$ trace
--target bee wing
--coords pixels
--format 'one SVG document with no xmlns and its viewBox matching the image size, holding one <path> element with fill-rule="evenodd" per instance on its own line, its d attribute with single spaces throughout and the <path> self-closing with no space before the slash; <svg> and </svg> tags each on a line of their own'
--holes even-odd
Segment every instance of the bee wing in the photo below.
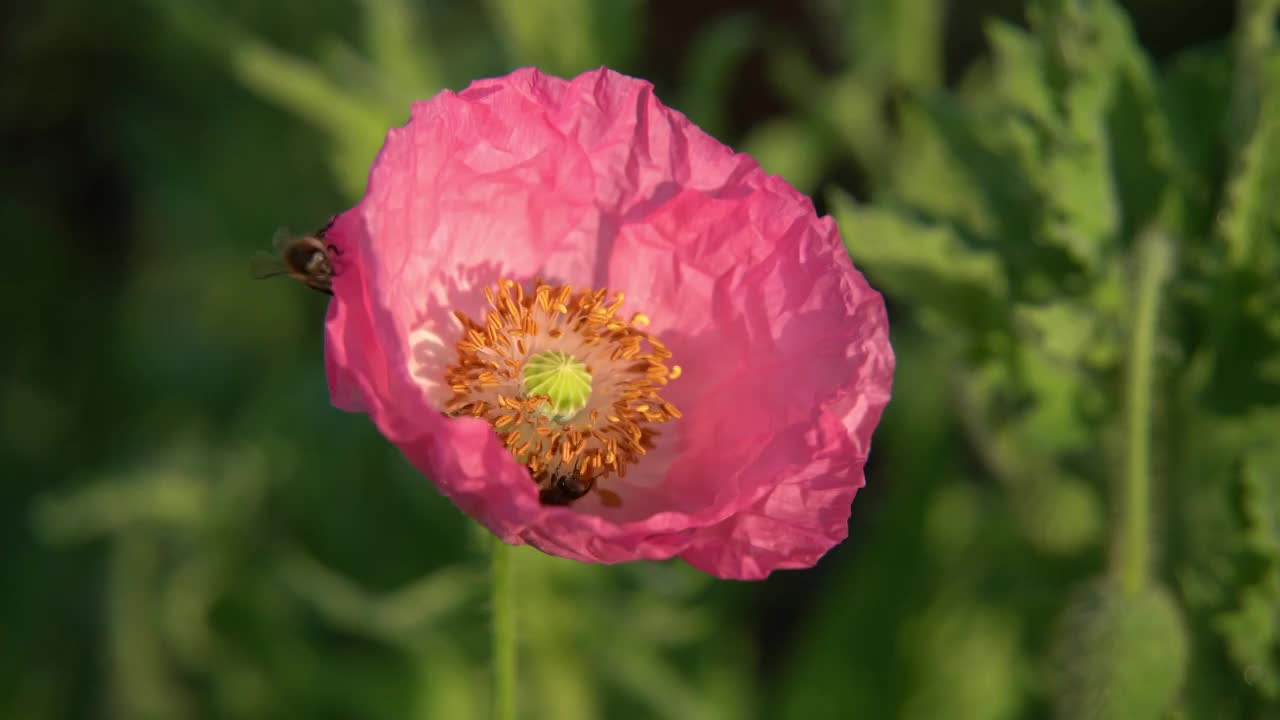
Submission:
<svg viewBox="0 0 1280 720">
<path fill-rule="evenodd" d="M 256 279 L 264 279 L 280 275 L 291 274 L 290 270 L 279 255 L 268 255 L 264 253 L 259 253 L 251 257 L 249 267 L 250 275 Z"/>
<path fill-rule="evenodd" d="M 272 252 L 278 256 L 282 255 L 286 246 L 296 237 L 287 227 L 278 227 L 273 235 L 272 242 Z"/>
</svg>

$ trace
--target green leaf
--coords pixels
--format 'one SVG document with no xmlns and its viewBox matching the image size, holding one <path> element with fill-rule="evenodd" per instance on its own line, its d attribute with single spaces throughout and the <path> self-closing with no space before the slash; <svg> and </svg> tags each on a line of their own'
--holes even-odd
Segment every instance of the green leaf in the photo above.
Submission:
<svg viewBox="0 0 1280 720">
<path fill-rule="evenodd" d="M 1095 428 L 1086 425 L 1078 407 L 1078 400 L 1082 389 L 1090 380 L 1077 365 L 1058 361 L 1032 347 L 1022 346 L 1018 359 L 1019 379 L 1028 396 L 1030 406 L 1018 419 L 1018 434 L 1027 445 L 1027 453 L 1056 453 L 1082 449 L 1090 444 Z"/>
<path fill-rule="evenodd" d="M 1049 127 L 1043 190 L 1047 205 L 1043 230 L 1046 240 L 1065 249 L 1086 269 L 1096 268 L 1117 238 L 1120 227 L 1120 202 L 1111 165 L 1112 147 L 1106 131 L 1107 113 L 1113 101 L 1117 77 L 1115 61 L 1105 44 L 1108 34 L 1108 10 L 1115 10 L 1106 0 L 1078 0 L 1047 4 L 1058 6 L 1037 23 L 1039 36 L 1048 50 L 1045 70 L 1060 117 Z"/>
<path fill-rule="evenodd" d="M 413 683 L 414 693 L 412 720 L 435 720 L 439 718 L 459 718 L 482 717 L 491 710 L 485 691 L 489 683 L 487 678 L 470 663 L 467 656 L 454 643 L 438 638 L 412 659 L 417 680 Z"/>
<path fill-rule="evenodd" d="M 640 4 L 634 0 L 488 0 L 489 10 L 514 62 L 536 66 L 549 73 L 569 77 L 601 65 L 623 68 L 629 65 L 630 58 L 642 33 L 637 30 L 642 20 Z"/>
<path fill-rule="evenodd" d="M 1228 255 L 1235 266 L 1272 279 L 1279 264 L 1276 243 L 1280 236 L 1280 222 L 1275 201 L 1275 188 L 1280 185 L 1280 123 L 1272 113 L 1280 111 L 1280 87 L 1273 102 L 1268 103 L 1267 115 L 1242 151 L 1239 169 L 1227 186 L 1227 207 L 1220 219 L 1222 235 L 1227 244 Z"/>
<path fill-rule="evenodd" d="M 992 720 L 1019 717 L 1022 684 L 1021 672 L 1028 662 L 1019 646 L 1018 625 L 1014 617 L 983 605 L 969 606 L 948 597 L 928 610 L 904 630 L 904 640 L 919 670 L 915 675 L 918 685 L 911 694 L 900 717 L 921 720 L 944 717 L 959 720 Z"/>
<path fill-rule="evenodd" d="M 390 593 L 382 594 L 370 593 L 348 577 L 334 571 L 300 548 L 284 554 L 281 560 L 281 577 L 283 584 L 296 594 L 299 600 L 336 627 L 352 632 L 364 633 L 392 644 L 414 639 L 477 595 L 477 573 L 468 568 L 459 567 L 439 569 Z"/>
<path fill-rule="evenodd" d="M 1242 417 L 1227 418 L 1204 415 L 1189 428 L 1171 461 L 1181 471 L 1173 474 L 1170 553 L 1177 562 L 1180 591 L 1187 604 L 1216 636 L 1213 647 L 1235 671 L 1229 678 L 1238 693 L 1255 693 L 1273 702 L 1280 701 L 1280 447 L 1275 443 L 1280 411 L 1274 408 Z"/>
<path fill-rule="evenodd" d="M 964 107 L 951 99 L 940 97 L 921 102 L 905 104 L 901 111 L 901 144 L 889 180 L 891 198 L 931 219 L 945 222 L 991 245 L 1002 245 L 1010 248 L 1011 255 L 1025 250 L 1030 243 L 1037 201 L 1034 188 L 1019 171 L 1020 163 L 1001 145 L 1000 136 L 1006 129 L 983 114 L 965 112 Z"/>
<path fill-rule="evenodd" d="M 1233 607 L 1218 615 L 1215 625 L 1226 641 L 1233 660 L 1248 675 L 1249 683 L 1270 699 L 1280 699 L 1280 451 L 1274 443 L 1257 447 L 1245 459 L 1241 470 L 1239 508 L 1244 521 L 1242 540 L 1244 547 L 1255 560 L 1248 584 L 1240 589 Z"/>
<path fill-rule="evenodd" d="M 1235 38 L 1235 64 L 1231 110 L 1228 127 L 1232 166 L 1225 190 L 1225 206 L 1219 221 L 1219 231 L 1231 263 L 1236 268 L 1247 269 L 1258 262 L 1258 253 L 1267 252 L 1268 241 L 1275 243 L 1277 212 L 1273 189 L 1280 180 L 1280 122 L 1276 119 L 1280 108 L 1280 56 L 1277 51 L 1276 25 L 1280 11 L 1280 0 L 1242 0 Z"/>
<path fill-rule="evenodd" d="M 689 118 L 710 134 L 719 138 L 726 138 L 729 130 L 727 115 L 732 84 L 739 66 L 758 42 L 758 27 L 754 17 L 746 14 L 733 14 L 713 22 L 692 41 L 689 60 L 685 63 L 683 89 L 678 106 Z"/>
<path fill-rule="evenodd" d="M 988 105 L 998 105 L 1013 109 L 1041 124 L 1050 124 L 1055 115 L 1054 99 L 1044 75 L 1045 51 L 1036 37 L 1018 27 L 1003 21 L 990 20 L 983 26 L 987 41 L 991 46 L 990 72 L 993 83 L 967 83 L 963 88 L 967 96 L 986 96 Z"/>
<path fill-rule="evenodd" d="M 1016 525 L 1025 538 L 1040 551 L 1055 555 L 1073 555 L 1095 544 L 1103 534 L 1103 507 L 1093 486 L 1073 475 L 1063 465 L 1063 453 L 1084 447 L 1093 439 L 1090 424 L 1077 405 L 1085 388 L 1079 372 L 1039 355 L 1040 373 L 1026 367 L 1031 348 L 1023 346 L 1014 358 L 998 356 L 972 371 L 958 387 L 959 417 L 969 442 L 987 470 L 1007 490 Z"/>
<path fill-rule="evenodd" d="M 782 176 L 802 193 L 809 194 L 815 190 L 829 164 L 831 157 L 821 135 L 805 122 L 783 117 L 769 120 L 752 128 L 742 143 L 742 150 L 758 160 L 765 171 Z"/>
<path fill-rule="evenodd" d="M 325 131 L 335 143 L 329 156 L 334 175 L 350 198 L 358 197 L 363 190 L 369 166 L 382 143 L 387 128 L 395 123 L 397 113 L 379 107 L 336 83 L 315 64 L 289 55 L 257 41 L 247 41 L 233 51 L 233 69 L 246 86 Z M 407 113 L 407 107 L 399 112 Z"/>
<path fill-rule="evenodd" d="M 1058 2 L 1035 18 L 1038 32 L 1032 35 L 999 21 L 985 26 L 993 54 L 991 64 L 974 73 L 962 90 L 986 125 L 984 145 L 1021 172 L 1031 232 L 1006 233 L 1009 242 L 1025 242 L 1029 235 L 1068 254 L 1082 269 L 1101 270 L 1104 256 L 1115 251 L 1119 239 L 1136 233 L 1161 213 L 1173 213 L 1178 207 L 1170 193 L 1188 182 L 1188 173 L 1179 170 L 1166 114 L 1159 97 L 1150 63 L 1135 41 L 1125 14 L 1109 2 Z"/>
<path fill-rule="evenodd" d="M 1276 4 L 1257 4 L 1271 9 L 1246 19 L 1238 38 L 1234 112 L 1229 129 L 1246 133 L 1236 140 L 1212 243 L 1200 251 L 1199 258 L 1217 271 L 1212 277 L 1214 295 L 1204 308 L 1209 338 L 1215 355 L 1210 400 L 1220 409 L 1244 408 L 1280 402 L 1280 304 L 1280 292 L 1274 279 L 1280 275 L 1280 203 L 1275 202 L 1275 188 L 1280 186 L 1280 68 L 1280 49 L 1276 49 L 1273 29 L 1260 34 L 1248 24 L 1262 22 L 1274 24 Z"/>
<path fill-rule="evenodd" d="M 1157 220 L 1166 230 L 1185 235 L 1194 232 L 1193 214 L 1187 212 L 1187 203 L 1198 193 L 1203 193 L 1204 183 L 1192 173 L 1175 145 L 1170 114 L 1161 97 L 1158 76 L 1150 58 L 1142 51 L 1127 16 L 1115 4 L 1105 3 L 1097 17 L 1103 34 L 1101 42 L 1112 59 L 1116 82 L 1106 121 L 1112 152 L 1112 163 L 1124 221 L 1122 237 L 1135 237 Z"/>
<path fill-rule="evenodd" d="M 250 41 L 237 48 L 233 55 L 234 70 L 243 83 L 252 89 L 329 132 L 337 140 L 363 140 L 372 143 L 375 151 L 387 127 L 386 117 L 370 109 L 356 97 L 330 80 L 319 67 L 308 61 L 289 55 L 263 43 Z"/>
<path fill-rule="evenodd" d="M 112 551 L 108 603 L 110 639 L 110 667 L 112 671 L 112 714 L 121 717 L 134 717 L 146 720 L 191 716 L 191 700 L 165 651 L 162 634 L 154 621 L 157 612 L 156 581 L 163 565 L 160 547 L 137 531 L 124 534 Z"/>
<path fill-rule="evenodd" d="M 843 145 L 857 163 L 877 177 L 885 174 L 896 160 L 894 139 L 886 107 L 899 98 L 933 93 L 942 83 L 942 42 L 944 4 L 938 0 L 922 0 L 906 3 L 889 0 L 846 0 L 833 10 L 829 28 L 838 49 L 847 52 L 848 70 L 827 81 L 813 66 L 804 51 L 782 40 L 769 62 L 769 77 L 777 92 L 791 103 L 809 123 L 834 145 Z"/>
<path fill-rule="evenodd" d="M 1015 310 L 1016 321 L 1026 344 L 1039 347 L 1044 356 L 1051 362 L 1083 365 L 1090 362 L 1096 363 L 1104 359 L 1113 362 L 1117 359 L 1118 349 L 1112 339 L 1105 337 L 1096 308 L 1083 302 L 1060 301 L 1038 305 L 1018 305 Z"/>
<path fill-rule="evenodd" d="M 868 77 L 875 77 L 887 85 L 901 90 L 930 91 L 940 86 L 942 74 L 942 33 L 945 4 L 939 0 L 920 0 L 913 2 L 900 2 L 896 0 L 844 0 L 844 13 L 848 37 L 846 46 L 851 48 L 856 71 Z"/>
<path fill-rule="evenodd" d="M 432 45 L 416 27 L 418 20 L 409 0 L 362 0 L 365 19 L 365 29 L 370 55 L 375 66 L 386 75 L 385 83 L 396 89 L 402 102 L 412 99 L 422 99 L 435 93 L 443 84 L 442 73 Z"/>
<path fill-rule="evenodd" d="M 1005 281 L 997 259 L 992 253 L 971 249 L 948 227 L 914 220 L 890 210 L 858 205 L 845 193 L 836 189 L 829 194 L 829 199 L 846 245 L 855 263 L 891 294 L 915 302 L 938 317 L 976 327 L 988 324 L 1002 312 L 1000 304 L 1006 293 Z"/>
<path fill-rule="evenodd" d="M 1233 34 L 1234 56 L 1234 69 L 1232 81 L 1232 93 L 1228 123 L 1228 139 L 1233 160 L 1261 120 L 1269 83 L 1267 66 L 1276 47 L 1276 23 L 1280 10 L 1280 0 L 1239 0 L 1236 24 Z"/>
<path fill-rule="evenodd" d="M 1280 122 L 1275 114 L 1280 111 L 1280 73 L 1276 79 L 1276 90 L 1265 97 L 1258 124 L 1242 147 L 1233 173 L 1226 187 L 1225 208 L 1219 219 L 1219 231 L 1226 248 L 1231 265 L 1241 270 L 1257 271 L 1264 262 L 1268 270 L 1275 269 L 1277 253 L 1274 246 L 1279 236 L 1277 229 L 1280 224 L 1275 196 L 1276 188 L 1280 186 Z"/>
<path fill-rule="evenodd" d="M 138 528 L 170 528 L 188 531 L 205 523 L 211 500 L 209 484 L 200 465 L 210 460 L 200 451 L 186 446 L 172 449 L 169 453 L 132 472 L 96 479 L 71 493 L 46 497 L 36 505 L 33 519 L 38 531 L 48 542 L 77 543 L 129 532 Z M 260 468 L 244 468 L 246 477 L 258 478 Z"/>
<path fill-rule="evenodd" d="M 1180 157 L 1180 163 L 1194 179 L 1193 194 L 1186 200 L 1192 204 L 1188 214 L 1193 218 L 1203 218 L 1204 226 L 1186 234 L 1192 239 L 1206 234 L 1213 219 L 1212 188 L 1221 177 L 1225 166 L 1223 154 L 1227 117 L 1226 111 L 1231 93 L 1231 64 L 1226 48 L 1220 45 L 1189 49 L 1179 54 L 1165 66 L 1160 81 L 1162 104 L 1167 108 L 1173 147 Z"/>
</svg>

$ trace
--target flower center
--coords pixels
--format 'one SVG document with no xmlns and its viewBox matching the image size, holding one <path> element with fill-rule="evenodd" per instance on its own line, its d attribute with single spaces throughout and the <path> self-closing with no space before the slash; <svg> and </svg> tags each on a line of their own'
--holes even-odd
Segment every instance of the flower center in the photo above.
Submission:
<svg viewBox="0 0 1280 720">
<path fill-rule="evenodd" d="M 585 407 L 591 395 L 591 376 L 583 362 L 560 350 L 547 350 L 531 356 L 525 363 L 522 378 L 525 397 L 545 395 L 548 399 L 538 411 L 555 422 L 562 423 L 570 419 Z"/>
<path fill-rule="evenodd" d="M 654 445 L 655 425 L 681 417 L 679 411 L 659 395 L 660 388 L 680 375 L 680 367 L 665 365 L 672 355 L 661 342 L 639 327 L 648 325 L 648 317 L 636 312 L 628 321 L 616 315 L 624 300 L 620 292 L 607 304 L 605 289 L 573 291 L 571 285 L 554 286 L 538 281 L 530 294 L 512 280 L 499 280 L 496 293 L 486 286 L 484 292 L 490 308 L 481 322 L 455 310 L 464 331 L 456 346 L 459 359 L 445 370 L 445 381 L 454 394 L 444 407 L 449 414 L 480 417 L 491 423 L 514 458 L 528 467 L 544 504 L 566 505 L 595 490 L 605 505 L 615 506 L 622 501 L 616 492 L 600 487 L 600 481 L 614 475 L 621 477 Z"/>
</svg>

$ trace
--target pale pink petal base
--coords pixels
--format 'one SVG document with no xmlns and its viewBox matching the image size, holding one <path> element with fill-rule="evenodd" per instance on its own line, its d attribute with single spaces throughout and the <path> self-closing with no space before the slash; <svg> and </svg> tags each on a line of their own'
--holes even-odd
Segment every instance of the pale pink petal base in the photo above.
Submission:
<svg viewBox="0 0 1280 720">
<path fill-rule="evenodd" d="M 744 155 L 735 154 L 656 100 L 649 84 L 602 69 L 565 81 L 526 69 L 415 105 L 410 123 L 389 133 L 360 205 L 343 214 L 327 236 L 342 252 L 326 333 L 327 368 L 334 405 L 366 414 L 454 503 L 508 543 L 528 543 L 560 557 L 607 563 L 678 556 L 719 577 L 757 579 L 778 568 L 808 567 L 846 536 L 851 501 L 861 485 L 872 432 L 889 397 L 894 362 L 882 300 L 853 267 L 830 218 L 817 219 L 810 201 Z M 621 508 L 607 508 L 591 496 L 568 508 L 541 506 L 528 472 L 503 449 L 491 427 L 479 420 L 444 417 L 439 410 L 448 393 L 440 384 L 460 331 L 451 311 L 483 316 L 483 289 L 502 276 L 530 284 L 534 278 L 626 293 L 625 313 L 641 310 L 652 319 L 651 332 L 671 348 L 684 372 L 663 394 L 685 413 L 683 419 L 663 426 L 658 448 L 624 478 L 604 481 L 625 500 Z"/>
</svg>

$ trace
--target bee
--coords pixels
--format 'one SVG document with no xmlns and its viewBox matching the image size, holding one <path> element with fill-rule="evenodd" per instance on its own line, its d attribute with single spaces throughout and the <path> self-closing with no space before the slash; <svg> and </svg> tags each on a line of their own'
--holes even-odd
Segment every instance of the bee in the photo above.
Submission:
<svg viewBox="0 0 1280 720">
<path fill-rule="evenodd" d="M 595 484 L 594 478 L 585 478 L 575 472 L 561 473 L 557 472 L 552 474 L 539 491 L 539 500 L 542 505 L 549 505 L 566 506 L 591 492 Z"/>
<path fill-rule="evenodd" d="M 544 505 L 566 506 L 583 497 L 594 490 L 605 507 L 618 507 L 623 503 L 616 493 L 597 486 L 596 479 L 571 472 L 551 474 L 539 490 L 539 502 Z"/>
<path fill-rule="evenodd" d="M 251 275 L 258 280 L 283 275 L 300 281 L 316 291 L 332 295 L 332 279 L 336 273 L 333 258 L 341 256 L 341 252 L 334 244 L 326 242 L 325 236 L 335 220 L 331 219 L 325 226 L 311 235 L 296 236 L 283 228 L 277 231 L 273 239 L 273 254 L 269 255 L 260 253 L 252 258 L 250 266 Z"/>
</svg>

